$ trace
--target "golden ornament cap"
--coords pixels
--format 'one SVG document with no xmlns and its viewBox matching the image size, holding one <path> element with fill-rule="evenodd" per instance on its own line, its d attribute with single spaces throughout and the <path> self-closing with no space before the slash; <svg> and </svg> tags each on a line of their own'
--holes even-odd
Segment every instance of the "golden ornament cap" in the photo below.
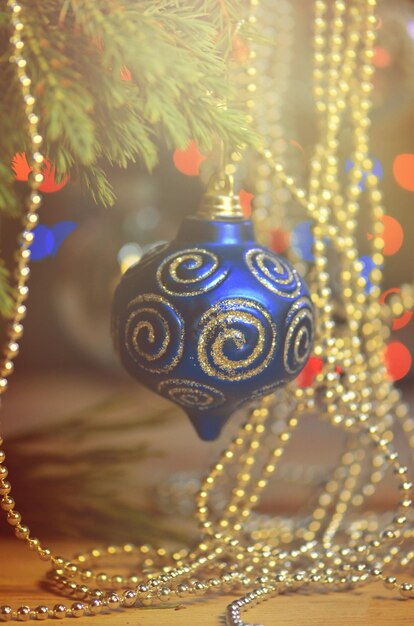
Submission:
<svg viewBox="0 0 414 626">
<path fill-rule="evenodd" d="M 235 221 L 240 221 L 245 219 L 242 210 L 239 198 L 234 192 L 234 184 L 233 177 L 229 175 L 224 174 L 220 176 L 215 175 L 211 178 L 203 197 L 201 204 L 197 212 L 197 217 L 210 220 Z"/>
</svg>

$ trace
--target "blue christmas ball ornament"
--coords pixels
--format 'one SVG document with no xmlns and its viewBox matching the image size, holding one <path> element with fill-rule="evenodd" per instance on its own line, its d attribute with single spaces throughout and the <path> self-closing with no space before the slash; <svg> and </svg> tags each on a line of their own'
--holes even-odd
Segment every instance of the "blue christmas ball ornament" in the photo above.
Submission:
<svg viewBox="0 0 414 626">
<path fill-rule="evenodd" d="M 251 221 L 244 219 L 236 196 L 215 190 L 205 195 L 203 207 L 196 216 L 185 219 L 174 242 L 156 247 L 125 273 L 115 293 L 112 323 L 113 338 L 123 364 L 130 374 L 151 389 L 181 406 L 186 412 L 200 437 L 205 440 L 216 440 L 229 416 L 240 406 L 272 392 L 279 386 L 296 377 L 305 365 L 312 348 L 314 325 L 314 314 L 307 286 L 294 267 L 287 261 L 256 242 Z"/>
</svg>

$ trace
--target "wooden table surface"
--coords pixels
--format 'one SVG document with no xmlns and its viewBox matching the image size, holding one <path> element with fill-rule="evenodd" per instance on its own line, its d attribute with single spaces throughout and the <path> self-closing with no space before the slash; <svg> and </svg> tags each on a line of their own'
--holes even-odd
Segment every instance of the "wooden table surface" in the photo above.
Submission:
<svg viewBox="0 0 414 626">
<path fill-rule="evenodd" d="M 247 622 L 266 626 L 375 626 L 412 626 L 414 622 L 414 601 L 402 600 L 393 592 L 387 592 L 380 584 L 372 584 L 362 589 L 344 593 L 330 593 L 306 595 L 302 592 L 276 598 L 257 606 L 244 615 Z M 42 603 L 53 605 L 59 602 L 68 603 L 67 599 L 55 596 L 41 588 L 46 566 L 20 542 L 12 539 L 0 539 L 0 604 L 9 604 L 15 607 L 24 604 L 35 606 Z M 78 619 L 76 623 L 80 626 L 88 624 L 134 626 L 224 626 L 224 616 L 226 605 L 235 597 L 229 596 L 222 596 L 206 600 L 200 600 L 162 609 L 148 608 L 125 609 L 112 613 L 95 617 L 92 622 L 88 617 Z M 72 543 L 61 543 L 52 547 L 68 557 L 80 548 Z"/>
<path fill-rule="evenodd" d="M 386 591 L 381 584 L 372 584 L 358 590 L 344 593 L 326 593 L 307 595 L 300 593 L 281 596 L 259 605 L 244 615 L 247 623 L 271 626 L 414 626 L 414 600 L 404 601 L 394 592 Z M 30 416 L 30 423 L 43 423 L 102 400 L 110 391 L 108 382 L 88 376 L 72 376 L 48 373 L 47 380 L 41 375 L 15 381 L 11 393 L 6 396 L 2 414 L 7 417 L 5 421 L 6 431 L 25 430 Z M 0 605 L 9 604 L 15 607 L 26 604 L 35 607 L 40 604 L 53 605 L 60 602 L 70 604 L 72 600 L 52 595 L 43 587 L 47 566 L 10 534 L 10 529 L 1 518 L 0 525 L 4 524 L 4 537 L 0 537 Z M 224 626 L 225 607 L 236 597 L 232 596 L 220 596 L 161 609 L 149 608 L 126 609 L 93 618 L 80 618 L 75 622 L 80 626 L 88 624 L 130 626 Z M 160 427 L 157 432 L 157 448 L 163 451 L 163 456 L 149 461 L 146 471 L 141 465 L 136 489 L 143 489 L 143 473 L 155 483 L 174 472 L 208 468 L 223 443 L 207 445 L 197 441 L 183 417 Z M 292 457 L 306 463 L 318 463 L 322 459 L 329 467 L 338 454 L 330 429 L 324 424 L 306 419 L 301 426 L 298 439 L 294 441 Z M 89 546 L 82 544 L 49 542 L 53 551 L 67 557 Z M 140 395 L 138 405 L 141 411 L 144 401 L 153 402 L 153 396 Z M 381 502 L 387 502 L 387 488 L 381 487 Z M 284 492 L 294 491 L 288 484 Z M 45 523 L 44 534 L 48 531 Z"/>
</svg>

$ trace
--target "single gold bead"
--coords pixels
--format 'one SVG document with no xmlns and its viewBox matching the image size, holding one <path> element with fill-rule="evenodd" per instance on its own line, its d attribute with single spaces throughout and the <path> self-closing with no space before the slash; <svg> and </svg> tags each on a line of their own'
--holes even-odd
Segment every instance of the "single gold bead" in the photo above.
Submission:
<svg viewBox="0 0 414 626">
<path fill-rule="evenodd" d="M 119 596 L 117 595 L 119 594 L 112 593 L 107 597 L 106 602 L 107 606 L 111 609 L 115 609 L 119 607 L 121 601 Z"/>
<path fill-rule="evenodd" d="M 199 581 L 194 581 L 192 584 L 192 588 L 195 594 L 197 595 L 201 595 L 205 592 L 206 588 L 205 584 L 203 582 Z"/>
<path fill-rule="evenodd" d="M 53 608 L 53 617 L 57 619 L 61 619 L 65 618 L 67 614 L 67 610 L 65 605 L 61 604 L 56 604 Z"/>
<path fill-rule="evenodd" d="M 1 606 L 0 607 L 0 621 L 7 622 L 12 620 L 13 615 L 13 611 L 11 607 L 7 605 L 3 605 Z"/>
<path fill-rule="evenodd" d="M 73 617 L 78 618 L 83 617 L 85 613 L 85 605 L 81 602 L 76 602 L 71 605 L 70 613 Z"/>
<path fill-rule="evenodd" d="M 10 511 L 14 509 L 15 503 L 14 499 L 9 496 L 5 496 L 1 499 L 0 504 L 1 508 L 6 511 Z"/>
<path fill-rule="evenodd" d="M 42 621 L 47 619 L 49 616 L 49 610 L 47 606 L 43 605 L 39 605 L 34 611 L 36 620 Z"/>
<path fill-rule="evenodd" d="M 51 559 L 52 553 L 50 549 L 46 548 L 41 548 L 38 553 L 41 560 L 44 561 L 48 561 Z"/>
<path fill-rule="evenodd" d="M 414 596 L 413 589 L 414 589 L 413 584 L 405 582 L 401 584 L 399 591 L 401 596 L 405 599 L 408 599 Z"/>
<path fill-rule="evenodd" d="M 108 576 L 107 574 L 102 572 L 103 573 L 99 573 L 96 577 L 96 584 L 99 586 L 104 585 L 108 583 Z"/>
<path fill-rule="evenodd" d="M 87 598 L 90 592 L 90 590 L 88 586 L 84 585 L 78 585 L 78 596 L 76 596 L 80 599 L 84 599 Z"/>
<path fill-rule="evenodd" d="M 124 579 L 123 577 L 119 575 L 116 575 L 111 578 L 111 586 L 116 587 L 121 587 L 124 583 Z"/>
<path fill-rule="evenodd" d="M 8 481 L 2 480 L 0 482 L 0 495 L 4 496 L 9 494 L 11 491 L 11 485 Z"/>
<path fill-rule="evenodd" d="M 70 577 L 75 577 L 78 571 L 78 568 L 76 564 L 70 562 L 65 564 L 65 574 L 69 576 Z"/>
<path fill-rule="evenodd" d="M 98 614 L 103 610 L 104 606 L 104 605 L 101 599 L 95 598 L 89 604 L 89 611 L 94 615 Z"/>
<path fill-rule="evenodd" d="M 185 583 L 181 583 L 177 585 L 176 590 L 176 595 L 180 598 L 186 597 L 190 592 L 189 586 Z"/>
<path fill-rule="evenodd" d="M 15 529 L 15 536 L 20 539 L 25 540 L 23 539 L 28 539 L 30 535 L 30 530 L 27 526 L 18 524 Z"/>
<path fill-rule="evenodd" d="M 22 606 L 17 609 L 16 613 L 16 617 L 18 621 L 28 621 L 30 618 L 31 609 L 27 606 Z"/>
<path fill-rule="evenodd" d="M 136 604 L 137 598 L 137 592 L 136 592 L 132 590 L 128 590 L 123 593 L 122 598 L 122 602 L 123 606 L 130 607 L 134 606 Z"/>
<path fill-rule="evenodd" d="M 87 581 L 92 579 L 93 577 L 93 573 L 91 570 L 87 569 L 80 571 L 80 579 L 83 581 Z"/>
<path fill-rule="evenodd" d="M 397 582 L 397 579 L 393 576 L 389 576 L 384 579 L 384 585 L 386 588 L 390 590 L 394 589 L 395 586 Z"/>
<path fill-rule="evenodd" d="M 171 599 L 172 590 L 168 587 L 162 587 L 157 591 L 157 595 L 159 599 L 163 602 L 169 602 Z"/>
<path fill-rule="evenodd" d="M 7 520 L 10 525 L 12 526 L 16 526 L 20 523 L 21 519 L 21 514 L 14 510 L 7 513 Z"/>
</svg>

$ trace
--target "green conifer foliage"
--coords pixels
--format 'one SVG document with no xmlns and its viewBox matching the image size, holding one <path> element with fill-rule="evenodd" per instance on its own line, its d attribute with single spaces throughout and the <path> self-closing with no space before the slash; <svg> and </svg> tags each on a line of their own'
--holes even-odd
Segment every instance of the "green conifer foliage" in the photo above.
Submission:
<svg viewBox="0 0 414 626">
<path fill-rule="evenodd" d="M 55 166 L 58 180 L 68 174 L 88 188 L 95 201 L 109 207 L 114 201 L 114 192 L 104 170 L 107 163 L 125 167 L 132 162 L 140 161 L 150 170 L 157 164 L 159 144 L 181 149 L 193 138 L 204 152 L 211 151 L 219 137 L 234 147 L 255 142 L 255 134 L 246 126 L 242 107 L 235 106 L 237 95 L 228 80 L 232 41 L 242 22 L 243 0 L 159 0 L 22 0 L 25 44 L 24 53 L 36 98 L 45 155 Z M 26 128 L 19 86 L 14 69 L 9 62 L 9 13 L 4 5 L 0 9 L 0 28 L 2 44 L 0 59 L 1 102 L 0 183 L 0 213 L 17 216 L 24 211 L 21 195 L 16 192 L 10 165 L 14 154 L 27 148 Z M 6 313 L 8 297 L 3 268 L 0 273 L 0 311 Z"/>
</svg>

